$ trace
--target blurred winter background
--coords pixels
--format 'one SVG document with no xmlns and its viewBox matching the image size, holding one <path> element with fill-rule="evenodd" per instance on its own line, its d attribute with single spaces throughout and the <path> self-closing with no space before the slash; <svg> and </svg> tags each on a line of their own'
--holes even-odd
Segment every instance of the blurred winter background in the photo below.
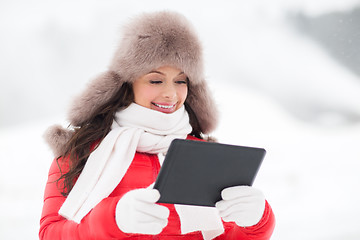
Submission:
<svg viewBox="0 0 360 240">
<path fill-rule="evenodd" d="M 0 179 L 0 239 L 37 239 L 42 202 L 43 191 L 52 154 L 42 139 L 42 133 L 51 124 L 60 123 L 66 126 L 66 110 L 73 97 L 83 89 L 88 81 L 107 67 L 119 38 L 119 26 L 133 15 L 146 11 L 170 9 L 180 11 L 193 22 L 203 42 L 206 61 L 206 74 L 221 112 L 221 121 L 218 129 L 214 134 L 221 142 L 266 148 L 268 153 L 254 185 L 263 190 L 272 206 L 277 219 L 276 229 L 272 238 L 276 240 L 360 240 L 360 160 L 360 16 L 360 2 L 356 0 L 310 0 L 180 1 L 118 1 L 112 0 L 98 1 L 0 0 Z"/>
</svg>

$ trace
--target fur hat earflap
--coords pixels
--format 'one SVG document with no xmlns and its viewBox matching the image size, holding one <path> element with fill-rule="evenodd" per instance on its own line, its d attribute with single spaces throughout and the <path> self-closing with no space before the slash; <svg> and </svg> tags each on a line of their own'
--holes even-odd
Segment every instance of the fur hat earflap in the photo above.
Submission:
<svg viewBox="0 0 360 240">
<path fill-rule="evenodd" d="M 83 93 L 73 100 L 73 104 L 68 114 L 70 122 L 73 126 L 79 126 L 88 121 L 97 111 L 101 106 L 109 101 L 116 93 L 120 88 L 124 81 L 115 72 L 111 71 L 107 71 L 102 73 L 92 80 Z"/>
<path fill-rule="evenodd" d="M 69 140 L 70 140 L 74 133 L 74 131 L 69 129 L 66 129 L 59 125 L 53 125 L 48 128 L 45 132 L 43 136 L 45 140 L 48 144 L 53 152 L 54 156 L 57 157 L 62 156 L 65 152 L 65 147 Z"/>
<path fill-rule="evenodd" d="M 217 106 L 213 99 L 209 89 L 205 81 L 200 82 L 202 83 L 196 85 L 192 85 L 190 81 L 189 86 L 189 90 L 188 95 L 186 101 L 191 108 L 194 112 L 197 118 L 203 133 L 209 133 L 217 127 L 218 121 L 218 115 Z"/>
</svg>

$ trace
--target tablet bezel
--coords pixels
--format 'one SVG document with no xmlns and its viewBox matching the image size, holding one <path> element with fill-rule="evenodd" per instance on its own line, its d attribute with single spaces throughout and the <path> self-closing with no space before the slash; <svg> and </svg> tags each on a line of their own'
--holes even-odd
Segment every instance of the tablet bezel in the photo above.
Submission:
<svg viewBox="0 0 360 240">
<path fill-rule="evenodd" d="M 213 207 L 217 201 L 221 200 L 221 190 L 227 187 L 242 185 L 246 185 L 251 186 L 253 183 L 266 153 L 265 149 L 260 148 L 240 146 L 211 142 L 176 139 L 172 141 L 155 183 L 154 188 L 159 190 L 161 196 L 158 202 L 164 203 L 194 205 L 203 206 L 209 206 Z"/>
</svg>

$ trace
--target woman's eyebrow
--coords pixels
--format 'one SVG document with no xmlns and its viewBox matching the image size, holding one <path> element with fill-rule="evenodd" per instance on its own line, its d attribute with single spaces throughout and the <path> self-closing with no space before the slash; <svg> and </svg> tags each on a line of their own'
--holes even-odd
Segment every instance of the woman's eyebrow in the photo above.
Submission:
<svg viewBox="0 0 360 240">
<path fill-rule="evenodd" d="M 164 73 L 159 71 L 158 71 L 155 70 L 151 71 L 147 74 L 154 73 L 160 74 L 165 76 L 165 74 Z M 177 76 L 181 76 L 180 75 L 184 74 L 184 72 L 180 72 Z"/>
<path fill-rule="evenodd" d="M 158 74 L 165 75 L 165 74 L 159 71 L 153 70 L 154 71 L 150 71 L 149 74 L 152 73 L 157 73 Z"/>
</svg>

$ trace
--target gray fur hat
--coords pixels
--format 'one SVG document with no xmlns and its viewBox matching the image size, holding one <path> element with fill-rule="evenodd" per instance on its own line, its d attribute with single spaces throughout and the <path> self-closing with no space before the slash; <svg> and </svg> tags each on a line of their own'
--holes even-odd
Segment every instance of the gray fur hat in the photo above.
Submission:
<svg viewBox="0 0 360 240">
<path fill-rule="evenodd" d="M 186 102 L 193 110 L 199 122 L 202 132 L 206 134 L 212 131 L 216 127 L 218 114 L 216 107 L 210 94 L 204 77 L 202 49 L 200 42 L 195 31 L 192 26 L 184 16 L 174 12 L 162 11 L 163 12 L 147 13 L 143 14 L 131 20 L 128 24 L 124 26 L 120 43 L 110 64 L 107 71 L 102 73 L 92 80 L 83 93 L 78 96 L 71 107 L 68 116 L 71 126 L 80 126 L 88 120 L 100 107 L 108 102 L 118 91 L 124 82 L 132 82 L 141 76 L 153 70 L 165 65 L 176 67 L 184 72 L 189 77 L 189 90 Z M 72 135 L 70 129 L 65 129 L 58 125 L 49 128 L 45 133 L 45 137 L 56 156 L 61 155 L 64 146 Z"/>
</svg>

